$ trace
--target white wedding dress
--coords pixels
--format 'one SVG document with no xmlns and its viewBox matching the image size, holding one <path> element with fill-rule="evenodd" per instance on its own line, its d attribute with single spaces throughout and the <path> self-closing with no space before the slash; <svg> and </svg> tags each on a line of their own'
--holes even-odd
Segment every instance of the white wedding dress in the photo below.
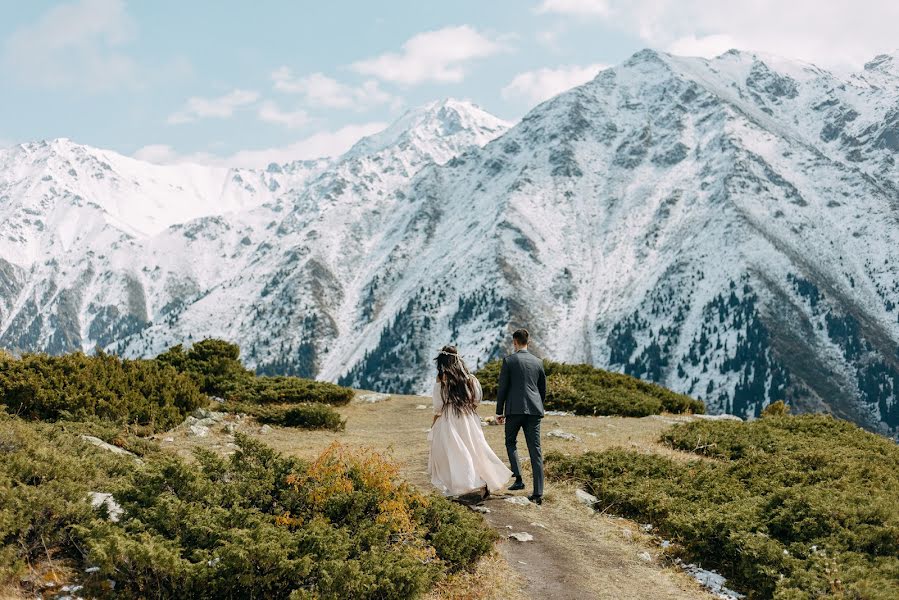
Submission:
<svg viewBox="0 0 899 600">
<path fill-rule="evenodd" d="M 434 424 L 429 435 L 431 443 L 428 470 L 433 485 L 447 496 L 456 496 L 484 489 L 485 484 L 490 491 L 501 490 L 513 474 L 493 451 L 486 441 L 479 416 L 475 413 L 456 415 L 452 407 L 448 406 L 444 409 L 440 382 L 435 382 L 432 395 L 434 415 L 440 415 Z M 480 403 L 483 395 L 480 384 L 475 377 L 476 403 Z"/>
</svg>

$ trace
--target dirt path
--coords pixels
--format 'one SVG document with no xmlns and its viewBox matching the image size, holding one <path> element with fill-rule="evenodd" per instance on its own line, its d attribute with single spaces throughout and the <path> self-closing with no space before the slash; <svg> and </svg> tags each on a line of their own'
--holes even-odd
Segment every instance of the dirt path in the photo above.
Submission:
<svg viewBox="0 0 899 600">
<path fill-rule="evenodd" d="M 521 505 L 507 501 L 513 494 L 498 495 L 487 500 L 485 518 L 504 538 L 498 545 L 499 556 L 486 559 L 472 575 L 462 575 L 440 587 L 431 598 L 526 598 L 635 600 L 640 599 L 708 600 L 715 598 L 682 571 L 664 564 L 651 540 L 631 521 L 600 515 L 577 499 L 573 486 L 549 482 L 543 506 Z M 423 489 L 430 489 L 427 472 L 428 443 L 426 437 L 430 421 L 429 399 L 413 396 L 392 396 L 375 404 L 358 400 L 340 410 L 348 420 L 346 431 L 341 433 L 299 431 L 279 428 L 263 429 L 251 421 L 242 422 L 237 430 L 260 438 L 283 453 L 312 458 L 334 441 L 351 446 L 364 446 L 385 453 L 398 462 L 405 478 Z M 657 417 L 639 419 L 550 416 L 544 420 L 544 449 L 575 453 L 617 446 L 648 452 L 676 454 L 653 441 L 675 418 Z M 189 453 L 192 447 L 201 446 L 228 453 L 228 435 L 216 428 L 209 437 L 191 437 L 181 429 L 157 436 L 163 444 L 180 453 Z M 500 427 L 486 427 L 485 434 L 492 447 L 505 459 Z M 575 434 L 580 439 L 572 441 L 545 436 L 556 429 Z M 519 542 L 508 538 L 510 533 L 531 533 L 533 541 Z M 484 417 L 492 413 L 492 407 L 481 408 Z"/>
</svg>

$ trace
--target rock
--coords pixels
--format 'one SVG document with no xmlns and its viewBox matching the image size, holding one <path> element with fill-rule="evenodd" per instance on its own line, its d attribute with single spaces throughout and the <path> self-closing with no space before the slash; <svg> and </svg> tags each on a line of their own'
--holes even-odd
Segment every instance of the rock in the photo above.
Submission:
<svg viewBox="0 0 899 600">
<path fill-rule="evenodd" d="M 505 497 L 505 501 L 514 504 L 524 506 L 532 504 L 527 497 L 521 496 L 514 496 L 506 498 Z"/>
<path fill-rule="evenodd" d="M 209 435 L 209 428 L 206 426 L 198 424 L 191 424 L 188 428 L 188 435 L 195 437 L 205 437 Z"/>
<path fill-rule="evenodd" d="M 126 455 L 136 457 L 136 455 L 131 452 L 117 446 L 108 443 L 97 437 L 86 435 L 81 435 L 81 439 L 90 443 L 98 447 L 116 454 Z"/>
<path fill-rule="evenodd" d="M 189 426 L 196 423 L 198 420 L 197 418 L 191 415 L 187 416 L 189 417 L 186 417 L 182 424 L 182 425 Z"/>
<path fill-rule="evenodd" d="M 543 528 L 541 529 L 546 529 L 548 528 L 544 525 L 540 523 L 535 522 L 531 522 L 530 525 L 536 527 Z"/>
<path fill-rule="evenodd" d="M 590 506 L 594 506 L 599 500 L 598 498 L 581 489 L 577 489 L 575 493 L 578 500 L 585 504 Z"/>
<path fill-rule="evenodd" d="M 175 441 L 173 437 L 165 437 L 163 441 L 168 443 L 172 443 Z"/>
<path fill-rule="evenodd" d="M 264 424 L 260 429 L 259 433 L 262 434 L 268 434 L 272 432 L 273 431 L 272 427 L 267 424 Z"/>
<path fill-rule="evenodd" d="M 743 422 L 743 419 L 735 415 L 726 414 L 712 415 L 696 414 L 698 415 L 692 415 L 696 418 L 706 420 L 727 420 Z"/>
<path fill-rule="evenodd" d="M 652 531 L 653 527 L 651 524 L 641 524 L 640 527 L 641 531 L 645 532 L 643 533 L 648 533 Z"/>
<path fill-rule="evenodd" d="M 416 406 L 417 411 L 418 410 L 427 410 L 428 408 L 428 406 L 423 404 L 420 404 Z"/>
<path fill-rule="evenodd" d="M 226 401 L 222 398 L 217 396 L 210 396 L 211 400 L 215 402 L 220 404 L 224 404 L 225 402 Z"/>
<path fill-rule="evenodd" d="M 628 529 L 624 529 L 621 533 L 622 533 L 622 537 L 627 541 L 629 542 L 633 541 L 633 533 L 632 531 Z"/>
<path fill-rule="evenodd" d="M 553 410 L 548 410 L 543 413 L 547 416 L 573 416 L 575 413 L 565 411 Z"/>
<path fill-rule="evenodd" d="M 123 509 L 115 500 L 111 493 L 95 492 L 90 492 L 89 495 L 92 507 L 96 509 L 105 506 L 109 520 L 113 522 L 118 522 L 123 513 Z"/>
<path fill-rule="evenodd" d="M 488 508 L 483 506 L 475 505 L 471 505 L 473 506 L 469 506 L 470 509 L 476 512 L 484 514 L 488 514 L 492 511 Z"/>
<path fill-rule="evenodd" d="M 100 571 L 100 567 L 96 566 L 92 566 L 85 569 L 85 573 L 95 573 Z"/>
<path fill-rule="evenodd" d="M 516 533 L 512 533 L 508 535 L 508 538 L 513 539 L 519 542 L 528 542 L 533 541 L 533 537 L 530 533 L 524 532 L 518 532 Z"/>
<path fill-rule="evenodd" d="M 237 427 L 238 426 L 234 423 L 226 423 L 223 428 L 223 432 L 230 434 L 232 434 L 236 431 Z"/>
<path fill-rule="evenodd" d="M 652 562 L 652 557 L 648 552 L 644 551 L 639 554 L 638 557 L 642 560 L 646 562 Z"/>
<path fill-rule="evenodd" d="M 390 394 L 378 393 L 373 392 L 373 393 L 358 394 L 355 398 L 361 402 L 368 403 L 376 403 L 381 402 L 390 398 Z"/>
<path fill-rule="evenodd" d="M 546 437 L 552 437 L 571 441 L 575 441 L 580 442 L 581 438 L 574 434 L 557 429 L 548 432 Z"/>
</svg>

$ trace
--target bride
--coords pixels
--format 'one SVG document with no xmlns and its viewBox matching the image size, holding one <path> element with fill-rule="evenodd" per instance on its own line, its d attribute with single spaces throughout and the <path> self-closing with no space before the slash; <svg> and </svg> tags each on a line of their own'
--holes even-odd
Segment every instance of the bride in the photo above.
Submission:
<svg viewBox="0 0 899 600">
<path fill-rule="evenodd" d="M 434 417 L 429 438 L 431 442 L 428 470 L 433 484 L 446 496 L 457 496 L 480 492 L 486 498 L 491 491 L 500 490 L 513 474 L 491 449 L 486 440 L 476 410 L 482 398 L 481 385 L 475 376 L 470 374 L 455 346 L 444 346 L 436 358 L 437 376 L 433 390 Z"/>
</svg>

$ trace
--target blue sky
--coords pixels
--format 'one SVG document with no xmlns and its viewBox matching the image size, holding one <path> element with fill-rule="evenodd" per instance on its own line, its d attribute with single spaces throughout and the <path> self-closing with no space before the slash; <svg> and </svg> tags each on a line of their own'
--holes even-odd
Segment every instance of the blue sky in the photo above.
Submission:
<svg viewBox="0 0 899 600">
<path fill-rule="evenodd" d="M 899 3 L 876 0 L 793 1 L 787 5 L 771 0 L 734 3 L 715 0 L 597 0 L 365 1 L 291 2 L 74 0 L 55 2 L 5 0 L 0 25 L 0 145 L 61 136 L 158 162 L 196 161 L 253 164 L 339 152 L 362 135 L 373 132 L 411 107 L 445 97 L 468 99 L 499 116 L 513 121 L 541 100 L 592 77 L 602 66 L 615 64 L 645 46 L 681 54 L 713 56 L 733 46 L 811 60 L 825 66 L 858 66 L 878 53 L 897 49 L 892 24 L 899 21 Z"/>
</svg>

